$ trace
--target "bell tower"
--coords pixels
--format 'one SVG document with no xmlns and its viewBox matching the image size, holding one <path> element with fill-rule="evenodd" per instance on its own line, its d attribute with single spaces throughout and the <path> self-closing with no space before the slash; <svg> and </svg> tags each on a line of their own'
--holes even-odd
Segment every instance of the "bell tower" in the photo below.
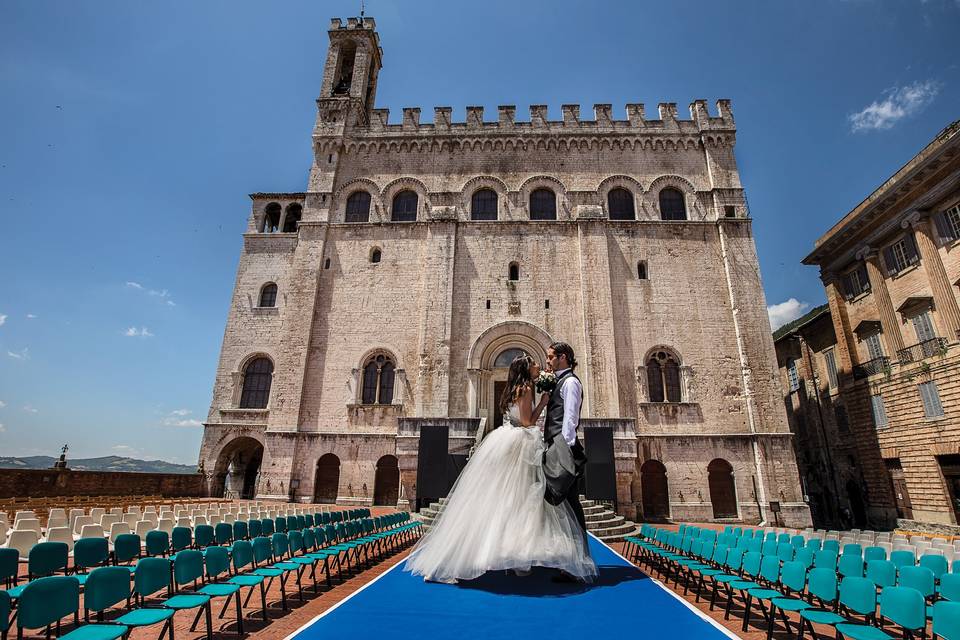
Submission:
<svg viewBox="0 0 960 640">
<path fill-rule="evenodd" d="M 332 19 L 328 33 L 330 41 L 318 103 L 317 133 L 328 134 L 342 134 L 344 129 L 357 125 L 363 126 L 367 124 L 374 104 L 378 75 L 382 65 L 382 53 L 374 19 L 367 17 L 347 18 L 346 26 L 339 18 Z"/>
</svg>

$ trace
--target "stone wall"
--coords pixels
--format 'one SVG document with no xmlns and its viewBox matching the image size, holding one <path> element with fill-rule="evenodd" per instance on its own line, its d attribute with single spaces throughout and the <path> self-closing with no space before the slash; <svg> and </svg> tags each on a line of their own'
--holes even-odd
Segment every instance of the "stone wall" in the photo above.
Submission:
<svg viewBox="0 0 960 640">
<path fill-rule="evenodd" d="M 200 497 L 204 495 L 203 477 L 198 474 L 174 474 L 57 470 L 0 469 L 0 498 L 25 497 L 30 498 L 72 496 L 122 496 L 139 495 L 160 496 L 172 498 L 187 497 Z"/>
</svg>

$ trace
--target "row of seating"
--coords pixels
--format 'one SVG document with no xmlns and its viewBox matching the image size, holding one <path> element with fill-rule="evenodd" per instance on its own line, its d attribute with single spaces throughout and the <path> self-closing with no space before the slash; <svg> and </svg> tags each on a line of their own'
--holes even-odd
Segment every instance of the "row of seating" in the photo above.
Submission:
<svg viewBox="0 0 960 640">
<path fill-rule="evenodd" d="M 109 560 L 101 555 L 98 567 L 85 558 L 83 566 L 67 567 L 64 543 L 42 542 L 30 552 L 29 582 L 0 592 L 0 628 L 5 634 L 11 623 L 11 603 L 19 631 L 59 625 L 62 618 L 79 613 L 82 588 L 84 617 L 87 622 L 92 611 L 102 623 L 105 611 L 133 599 L 138 607 L 111 619 L 109 624 L 84 624 L 63 637 L 72 640 L 114 640 L 136 627 L 164 624 L 159 635 L 172 631 L 172 619 L 177 610 L 197 609 L 192 630 L 205 613 L 208 639 L 212 633 L 211 600 L 225 598 L 220 618 L 235 598 L 238 636 L 243 634 L 243 608 L 258 590 L 264 620 L 268 619 L 266 594 L 275 579 L 280 579 L 281 608 L 287 609 L 286 580 L 295 576 L 299 599 L 303 599 L 303 578 L 308 568 L 316 593 L 320 567 L 328 586 L 332 586 L 332 568 L 340 580 L 418 538 L 420 525 L 405 512 L 376 517 L 364 517 L 332 524 L 312 526 L 232 541 L 228 546 L 214 544 L 201 549 L 185 548 L 167 557 L 129 558 L 137 564 L 122 564 L 116 555 Z M 147 606 L 146 601 L 162 591 L 166 597 Z M 241 604 L 240 589 L 248 588 L 246 602 Z M 63 570 L 65 576 L 52 575 Z"/>
<path fill-rule="evenodd" d="M 718 599 L 725 601 L 724 618 L 728 620 L 735 602 L 743 613 L 742 630 L 747 631 L 755 604 L 766 623 L 767 637 L 771 637 L 779 617 L 788 632 L 792 632 L 789 613 L 797 614 L 797 634 L 801 639 L 807 629 L 816 638 L 813 624 L 832 626 L 837 638 L 864 640 L 892 638 L 883 628 L 888 623 L 905 635 L 920 634 L 926 637 L 928 622 L 932 622 L 931 633 L 945 640 L 960 640 L 960 574 L 936 573 L 929 567 L 904 563 L 899 566 L 888 560 L 866 560 L 852 552 L 838 556 L 835 550 L 794 546 L 790 542 L 763 541 L 757 549 L 753 537 L 683 525 L 677 533 L 644 524 L 639 535 L 626 538 L 628 555 L 633 561 L 661 575 L 667 584 L 672 580 L 678 589 L 682 581 L 685 596 L 692 585 L 696 588 L 695 600 L 699 601 L 705 589 L 710 592 L 710 610 L 715 607 Z"/>
</svg>

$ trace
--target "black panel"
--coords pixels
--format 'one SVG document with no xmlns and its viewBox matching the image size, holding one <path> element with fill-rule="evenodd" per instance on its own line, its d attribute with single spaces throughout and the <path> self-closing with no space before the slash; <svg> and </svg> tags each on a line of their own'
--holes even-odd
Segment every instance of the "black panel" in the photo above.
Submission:
<svg viewBox="0 0 960 640">
<path fill-rule="evenodd" d="M 417 509 L 426 506 L 442 497 L 446 496 L 450 486 L 448 479 L 448 455 L 447 450 L 449 429 L 447 425 L 423 425 L 420 430 L 418 454 L 417 481 Z"/>
<path fill-rule="evenodd" d="M 584 429 L 584 444 L 587 460 L 585 471 L 584 495 L 591 500 L 616 501 L 617 497 L 613 444 L 613 431 L 609 428 L 594 427 Z"/>
</svg>

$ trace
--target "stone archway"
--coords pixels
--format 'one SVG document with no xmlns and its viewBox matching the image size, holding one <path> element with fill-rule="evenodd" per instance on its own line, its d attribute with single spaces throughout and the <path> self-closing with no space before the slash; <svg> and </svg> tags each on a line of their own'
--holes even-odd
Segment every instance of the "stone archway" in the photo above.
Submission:
<svg viewBox="0 0 960 640">
<path fill-rule="evenodd" d="M 314 487 L 314 503 L 319 504 L 336 504 L 339 491 L 340 465 L 340 460 L 335 454 L 327 453 L 319 458 L 316 469 Z"/>
<path fill-rule="evenodd" d="M 400 477 L 397 457 L 392 455 L 384 455 L 377 461 L 375 474 L 374 485 L 373 505 L 382 506 L 396 506 L 399 498 L 399 485 Z"/>
<path fill-rule="evenodd" d="M 665 466 L 659 461 L 654 459 L 648 459 L 640 468 L 643 515 L 644 521 L 665 521 L 669 519 L 669 500 L 668 485 Z"/>
<path fill-rule="evenodd" d="M 708 482 L 711 502 L 713 509 L 713 518 L 718 519 L 730 519 L 739 517 L 732 465 L 724 459 L 716 458 L 708 464 Z"/>
<path fill-rule="evenodd" d="M 221 450 L 217 458 L 214 471 L 214 486 L 210 495 L 231 499 L 252 499 L 256 496 L 257 492 L 264 447 L 257 439 L 245 436 L 240 436 L 227 443 Z"/>
</svg>

